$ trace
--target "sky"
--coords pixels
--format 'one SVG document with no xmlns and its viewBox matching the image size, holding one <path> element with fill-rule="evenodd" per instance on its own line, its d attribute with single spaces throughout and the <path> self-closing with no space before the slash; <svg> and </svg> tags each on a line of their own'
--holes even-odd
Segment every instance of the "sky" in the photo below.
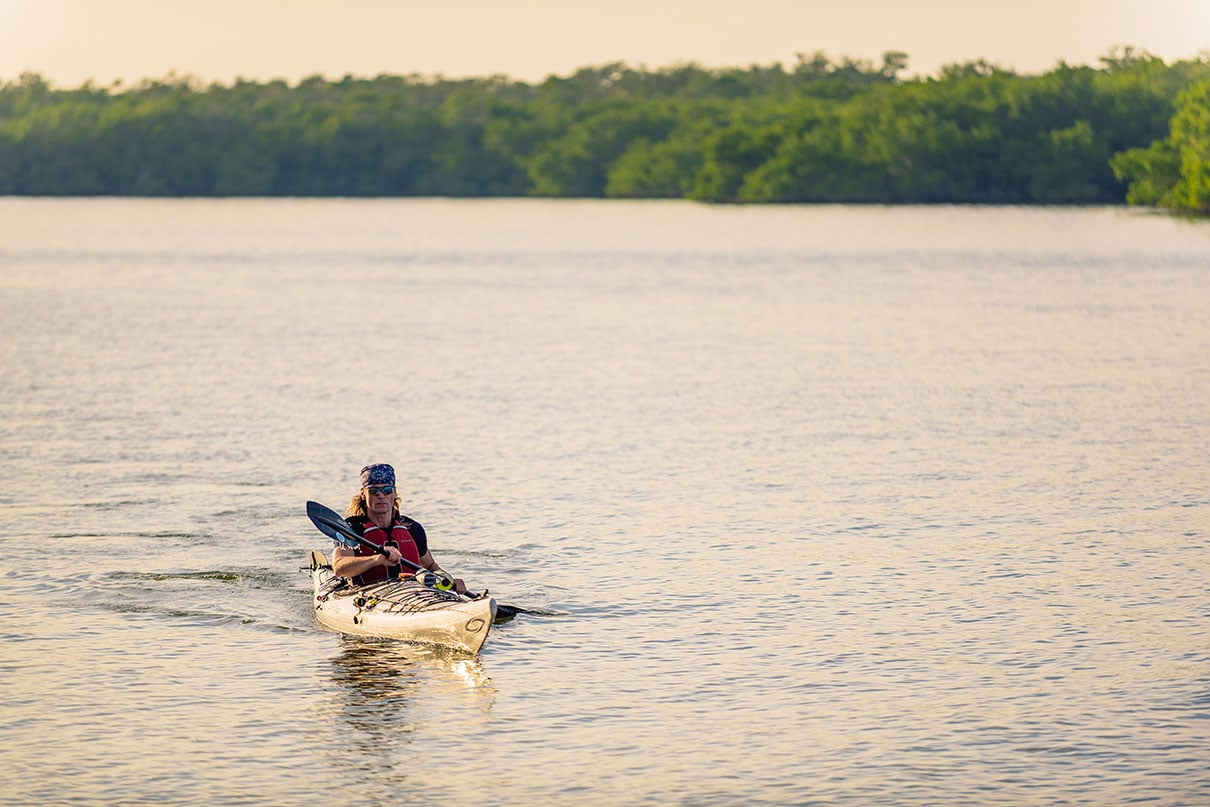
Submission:
<svg viewBox="0 0 1210 807">
<path fill-rule="evenodd" d="M 1210 0 L 713 0 L 197 0 L 0 0 L 0 80 L 10 81 L 31 70 L 58 87 L 76 87 L 88 80 L 102 86 L 170 76 L 195 76 L 207 83 L 283 79 L 291 83 L 312 75 L 370 77 L 385 73 L 461 78 L 500 75 L 531 82 L 613 62 L 653 69 L 691 62 L 710 68 L 796 63 L 797 55 L 823 51 L 835 60 L 846 57 L 879 63 L 887 50 L 909 54 L 908 75 L 935 75 L 943 65 L 982 59 L 1024 73 L 1043 73 L 1061 62 L 1094 65 L 1115 46 L 1129 45 L 1170 61 L 1210 55 Z"/>
</svg>

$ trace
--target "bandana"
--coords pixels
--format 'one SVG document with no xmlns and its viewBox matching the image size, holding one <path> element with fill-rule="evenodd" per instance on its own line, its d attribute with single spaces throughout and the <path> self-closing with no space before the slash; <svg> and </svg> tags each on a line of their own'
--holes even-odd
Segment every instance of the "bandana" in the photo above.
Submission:
<svg viewBox="0 0 1210 807">
<path fill-rule="evenodd" d="M 374 485 L 395 485 L 395 473 L 393 467 L 388 464 L 374 464 L 363 467 L 360 474 L 361 487 L 364 488 Z"/>
</svg>

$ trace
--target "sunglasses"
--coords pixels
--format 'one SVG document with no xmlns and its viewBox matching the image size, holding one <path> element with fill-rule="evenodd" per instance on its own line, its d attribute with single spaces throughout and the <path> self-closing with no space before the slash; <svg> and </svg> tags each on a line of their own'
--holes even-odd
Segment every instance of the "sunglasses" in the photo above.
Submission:
<svg viewBox="0 0 1210 807">
<path fill-rule="evenodd" d="M 371 495 L 392 495 L 395 491 L 395 486 L 391 485 L 387 485 L 385 486 L 376 486 L 368 487 L 367 490 Z"/>
</svg>

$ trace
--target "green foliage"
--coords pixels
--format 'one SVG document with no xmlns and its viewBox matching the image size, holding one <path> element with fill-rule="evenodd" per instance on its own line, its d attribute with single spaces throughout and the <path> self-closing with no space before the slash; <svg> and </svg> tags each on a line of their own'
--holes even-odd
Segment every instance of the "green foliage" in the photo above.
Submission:
<svg viewBox="0 0 1210 807">
<path fill-rule="evenodd" d="M 611 165 L 635 142 L 661 142 L 676 124 L 676 108 L 655 102 L 638 104 L 612 102 L 594 111 L 589 112 L 568 127 L 566 131 L 550 138 L 535 151 L 527 163 L 532 194 L 542 196 L 603 197 Z"/>
<path fill-rule="evenodd" d="M 1192 86 L 1178 98 L 1177 111 L 1171 122 L 1171 140 L 1175 144 L 1180 160 L 1180 179 L 1174 188 L 1173 201 L 1175 206 L 1188 210 L 1210 211 L 1210 80 Z"/>
<path fill-rule="evenodd" d="M 875 127 L 865 127 L 867 120 L 858 115 L 853 121 L 850 110 L 824 109 L 790 124 L 761 130 L 763 149 L 770 157 L 741 176 L 734 195 L 735 200 L 749 202 L 876 202 L 889 200 L 889 189 L 885 186 L 889 157 Z"/>
<path fill-rule="evenodd" d="M 1204 80 L 1191 86 L 1177 97 L 1175 113 L 1171 119 L 1170 136 L 1153 142 L 1149 147 L 1129 149 L 1114 156 L 1110 164 L 1118 179 L 1128 184 L 1127 201 L 1131 203 L 1210 213 L 1210 80 Z"/>
<path fill-rule="evenodd" d="M 1088 121 L 1081 119 L 1070 127 L 1048 131 L 1038 145 L 1040 153 L 1046 158 L 1043 162 L 1033 164 L 1029 182 L 1030 197 L 1037 202 L 1060 204 L 1103 199 L 1105 195 L 1097 181 L 1107 171 L 1110 149 L 1094 131 Z"/>
<path fill-rule="evenodd" d="M 1131 204 L 1172 207 L 1172 193 L 1180 178 L 1180 156 L 1170 140 L 1152 142 L 1151 147 L 1131 149 L 1117 154 L 1111 160 L 1112 169 L 1119 180 L 1128 184 L 1126 201 Z"/>
<path fill-rule="evenodd" d="M 757 169 L 770 158 L 779 143 L 781 132 L 774 126 L 754 127 L 733 124 L 708 135 L 702 146 L 704 157 L 690 192 L 690 198 L 714 201 L 733 201 L 738 198 L 740 187 L 747 174 Z"/>
<path fill-rule="evenodd" d="M 1097 203 L 1130 202 L 1200 208 L 1210 207 L 1209 61 L 1165 62 L 1142 52 L 1121 48 L 1103 58 L 1100 68 L 1063 65 L 1039 76 L 1019 75 L 982 61 L 946 66 L 936 77 L 904 79 L 908 55 L 892 50 L 879 64 L 812 53 L 787 69 L 778 64 L 711 70 L 690 63 L 651 71 L 611 63 L 529 85 L 499 77 L 464 80 L 403 76 L 331 80 L 311 76 L 292 87 L 281 81 L 206 85 L 174 76 L 129 87 L 57 89 L 33 73 L 0 87 L 0 194 L 79 195 L 194 195 L 515 196 L 687 198 L 728 202 Z"/>
<path fill-rule="evenodd" d="M 696 142 L 685 138 L 669 139 L 655 143 L 642 137 L 630 144 L 626 151 L 613 163 L 606 181 L 605 196 L 617 198 L 687 198 L 692 190 L 692 179 L 700 170 L 702 160 L 700 148 Z"/>
</svg>

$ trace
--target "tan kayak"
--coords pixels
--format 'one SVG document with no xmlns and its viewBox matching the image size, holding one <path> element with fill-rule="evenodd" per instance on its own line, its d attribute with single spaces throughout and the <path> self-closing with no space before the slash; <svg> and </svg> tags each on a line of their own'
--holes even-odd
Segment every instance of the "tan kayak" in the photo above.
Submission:
<svg viewBox="0 0 1210 807">
<path fill-rule="evenodd" d="M 328 628 L 345 634 L 389 638 L 448 647 L 476 654 L 485 641 L 496 613 L 496 601 L 485 594 L 476 599 L 427 587 L 408 577 L 358 587 L 334 575 L 330 565 L 322 553 L 313 550 L 309 556 L 314 595 L 313 604 L 317 620 Z"/>
</svg>

